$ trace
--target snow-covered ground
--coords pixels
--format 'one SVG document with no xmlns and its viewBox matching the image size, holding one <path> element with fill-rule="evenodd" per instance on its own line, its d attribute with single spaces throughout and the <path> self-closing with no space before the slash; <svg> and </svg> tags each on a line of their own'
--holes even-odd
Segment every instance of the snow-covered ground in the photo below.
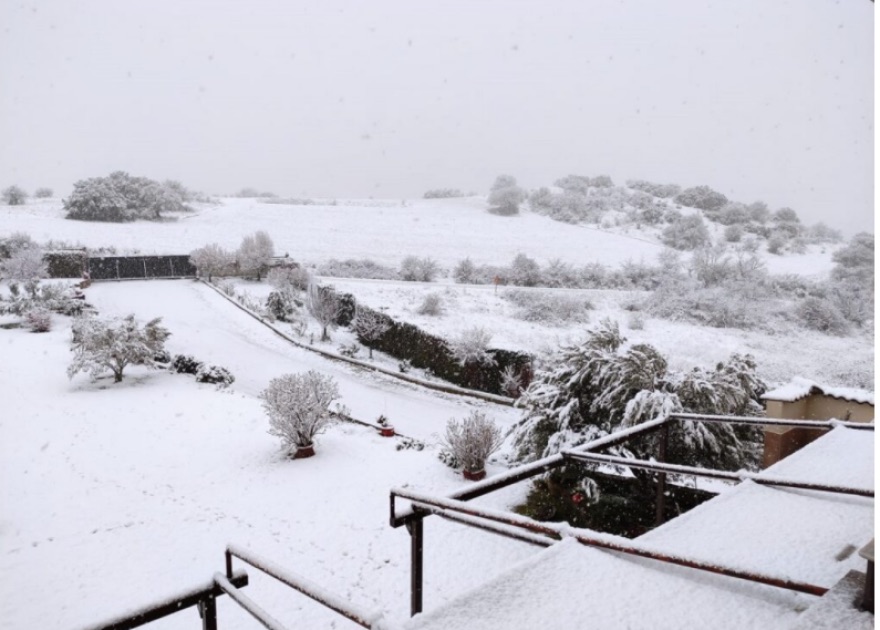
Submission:
<svg viewBox="0 0 880 630">
<path fill-rule="evenodd" d="M 204 286 L 187 281 L 95 285 L 86 293 L 105 315 L 135 312 L 141 320 L 161 313 L 173 334 L 167 347 L 230 368 L 238 379 L 230 390 L 218 391 L 187 376 L 131 369 L 121 385 L 107 379 L 91 385 L 83 375 L 67 380 L 69 320 L 56 315 L 56 329 L 44 335 L 0 328 L 0 390 L 5 407 L 0 422 L 0 624 L 9 628 L 71 628 L 109 616 L 205 580 L 221 568 L 224 544 L 236 541 L 362 604 L 389 608 L 392 614 L 405 616 L 408 604 L 408 535 L 388 526 L 388 489 L 405 483 L 445 492 L 464 482 L 436 458 L 436 449 L 395 451 L 396 439 L 381 438 L 368 428 L 340 424 L 319 439 L 316 458 L 298 461 L 283 459 L 255 394 L 279 374 L 316 368 L 337 378 L 344 401 L 358 417 L 387 413 L 402 431 L 431 441 L 449 418 L 482 406 L 502 425 L 515 418 L 510 408 L 456 399 L 348 368 L 294 348 Z M 460 536 L 461 527 L 432 521 L 426 529 L 431 544 L 426 557 L 426 601 L 433 606 L 534 552 L 530 548 L 490 536 Z M 328 627 L 333 617 L 316 605 L 257 575 L 249 588 L 267 608 L 306 627 Z M 245 613 L 221 599 L 220 614 L 225 626 L 237 628 Z M 193 610 L 156 627 L 188 628 L 199 621 Z M 508 506 L 522 497 L 524 486 L 486 499 L 491 503 Z"/>
<path fill-rule="evenodd" d="M 256 199 L 223 198 L 219 205 L 196 204 L 197 212 L 178 216 L 177 221 L 124 224 L 66 221 L 60 200 L 30 201 L 25 206 L 0 206 L 0 224 L 3 232 L 24 231 L 40 242 L 62 239 L 94 248 L 112 246 L 118 250 L 145 253 L 184 254 L 199 246 L 215 242 L 228 249 L 236 249 L 244 236 L 260 229 L 269 232 L 278 251 L 306 263 L 319 264 L 329 259 L 367 258 L 396 268 L 405 256 L 430 256 L 448 269 L 467 256 L 478 264 L 509 264 L 517 254 L 523 253 L 543 264 L 556 258 L 575 265 L 597 262 L 614 268 L 627 261 L 654 263 L 663 248 L 654 232 L 629 227 L 604 230 L 594 226 L 566 224 L 525 210 L 518 216 L 504 217 L 488 213 L 482 196 L 462 199 L 417 200 L 369 202 L 322 206 L 294 206 L 263 203 Z M 814 276 L 825 273 L 831 268 L 831 247 L 811 247 L 806 255 L 766 256 L 767 269 L 773 273 L 795 273 Z"/>
</svg>

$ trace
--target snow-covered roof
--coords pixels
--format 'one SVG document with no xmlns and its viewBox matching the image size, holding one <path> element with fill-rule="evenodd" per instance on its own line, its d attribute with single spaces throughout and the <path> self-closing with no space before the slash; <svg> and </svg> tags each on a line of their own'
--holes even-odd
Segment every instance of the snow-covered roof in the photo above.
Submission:
<svg viewBox="0 0 880 630">
<path fill-rule="evenodd" d="M 802 377 L 795 377 L 791 382 L 763 394 L 762 399 L 786 402 L 794 402 L 812 394 L 823 395 L 853 402 L 874 405 L 874 392 L 855 388 L 826 386 Z"/>
<path fill-rule="evenodd" d="M 458 630 L 529 629 L 539 627 L 580 628 L 798 628 L 804 612 L 820 600 L 814 597 L 751 582 L 588 547 L 568 539 L 536 555 L 483 585 L 405 623 L 406 630 Z M 766 486 L 747 481 L 637 539 L 646 545 L 700 560 L 831 588 L 852 569 L 864 570 L 864 562 L 855 551 L 873 537 L 873 499 Z M 873 489 L 873 434 L 839 427 L 768 469 L 768 475 Z M 872 628 L 873 617 L 864 613 L 853 628 Z"/>
</svg>

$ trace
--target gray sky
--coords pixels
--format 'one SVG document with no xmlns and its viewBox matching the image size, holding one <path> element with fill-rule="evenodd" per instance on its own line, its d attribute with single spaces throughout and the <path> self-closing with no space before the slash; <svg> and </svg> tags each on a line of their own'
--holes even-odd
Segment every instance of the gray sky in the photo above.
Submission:
<svg viewBox="0 0 880 630">
<path fill-rule="evenodd" d="M 277 1 L 3 0 L 0 4 L 0 185 L 49 186 L 66 195 L 75 180 L 122 170 L 159 179 L 174 178 L 203 191 L 223 194 L 249 185 L 284 195 L 411 197 L 433 187 L 454 187 L 485 193 L 497 173 L 511 173 L 526 187 L 537 187 L 569 173 L 709 185 L 740 201 L 765 200 L 773 208 L 789 204 L 808 222 L 823 220 L 848 232 L 873 229 L 873 4 L 867 0 L 567 1 Z"/>
</svg>

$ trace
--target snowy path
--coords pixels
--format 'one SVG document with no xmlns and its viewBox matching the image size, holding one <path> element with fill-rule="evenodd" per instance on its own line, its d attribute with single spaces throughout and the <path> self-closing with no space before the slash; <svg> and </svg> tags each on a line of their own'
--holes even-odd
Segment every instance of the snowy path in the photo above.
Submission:
<svg viewBox="0 0 880 630">
<path fill-rule="evenodd" d="M 0 397 L 5 403 L 0 426 L 0 628 L 70 629 L 113 615 L 203 581 L 223 566 L 223 548 L 228 541 L 243 545 L 363 605 L 384 608 L 396 617 L 405 617 L 408 604 L 408 535 L 387 525 L 388 489 L 407 483 L 443 493 L 463 483 L 460 477 L 437 460 L 435 451 L 395 451 L 395 443 L 359 426 L 339 425 L 320 438 L 317 457 L 297 462 L 281 458 L 255 394 L 279 372 L 316 368 L 337 376 L 346 404 L 365 416 L 402 409 L 400 428 L 427 437 L 439 430 L 447 419 L 482 403 L 464 402 L 354 371 L 291 346 L 205 288 L 187 281 L 92 286 L 88 297 L 106 314 L 135 311 L 141 319 L 162 314 L 174 334 L 169 347 L 230 368 L 237 376 L 236 391 L 220 392 L 187 376 L 132 369 L 122 384 L 67 379 L 69 320 L 59 317 L 54 331 L 39 336 L 20 330 L 0 330 Z M 432 519 L 426 525 L 425 605 L 432 607 L 536 552 L 532 548 Z M 349 627 L 305 598 L 254 573 L 248 594 L 281 619 L 308 628 Z M 222 597 L 219 610 L 222 627 L 254 627 L 244 614 Z M 198 627 L 197 612 L 188 611 L 155 626 L 160 629 Z M 526 490 L 520 486 L 480 501 L 488 505 L 509 505 Z M 492 415 L 510 422 L 512 410 L 501 408 Z"/>
<path fill-rule="evenodd" d="M 356 418 L 372 422 L 381 414 L 386 415 L 401 433 L 427 440 L 440 433 L 450 417 L 462 417 L 474 408 L 485 409 L 489 416 L 505 427 L 517 420 L 521 412 L 503 406 L 433 392 L 372 372 L 330 360 L 293 346 L 201 284 L 185 281 L 156 281 L 150 282 L 109 283 L 94 284 L 89 290 L 88 299 L 103 314 L 123 315 L 133 312 L 142 320 L 160 316 L 172 335 L 167 345 L 170 352 L 194 355 L 199 360 L 229 368 L 236 378 L 233 389 L 255 396 L 266 387 L 271 379 L 284 373 L 314 370 L 331 375 L 338 381 L 343 402 Z"/>
</svg>

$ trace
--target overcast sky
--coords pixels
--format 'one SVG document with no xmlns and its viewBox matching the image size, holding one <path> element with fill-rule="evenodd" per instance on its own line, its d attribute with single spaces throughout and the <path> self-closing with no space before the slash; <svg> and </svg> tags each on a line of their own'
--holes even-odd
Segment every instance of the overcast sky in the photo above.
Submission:
<svg viewBox="0 0 880 630">
<path fill-rule="evenodd" d="M 527 188 L 539 187 L 569 173 L 709 185 L 740 201 L 766 200 L 772 208 L 790 205 L 808 222 L 823 220 L 849 232 L 873 229 L 873 4 L 868 0 L 567 1 L 276 1 L 2 0 L 0 10 L 0 185 L 49 186 L 66 195 L 75 180 L 121 170 L 158 179 L 174 178 L 195 189 L 217 194 L 249 186 L 283 195 L 413 197 L 432 187 L 456 187 L 485 194 L 497 173 L 511 173 Z"/>
</svg>

